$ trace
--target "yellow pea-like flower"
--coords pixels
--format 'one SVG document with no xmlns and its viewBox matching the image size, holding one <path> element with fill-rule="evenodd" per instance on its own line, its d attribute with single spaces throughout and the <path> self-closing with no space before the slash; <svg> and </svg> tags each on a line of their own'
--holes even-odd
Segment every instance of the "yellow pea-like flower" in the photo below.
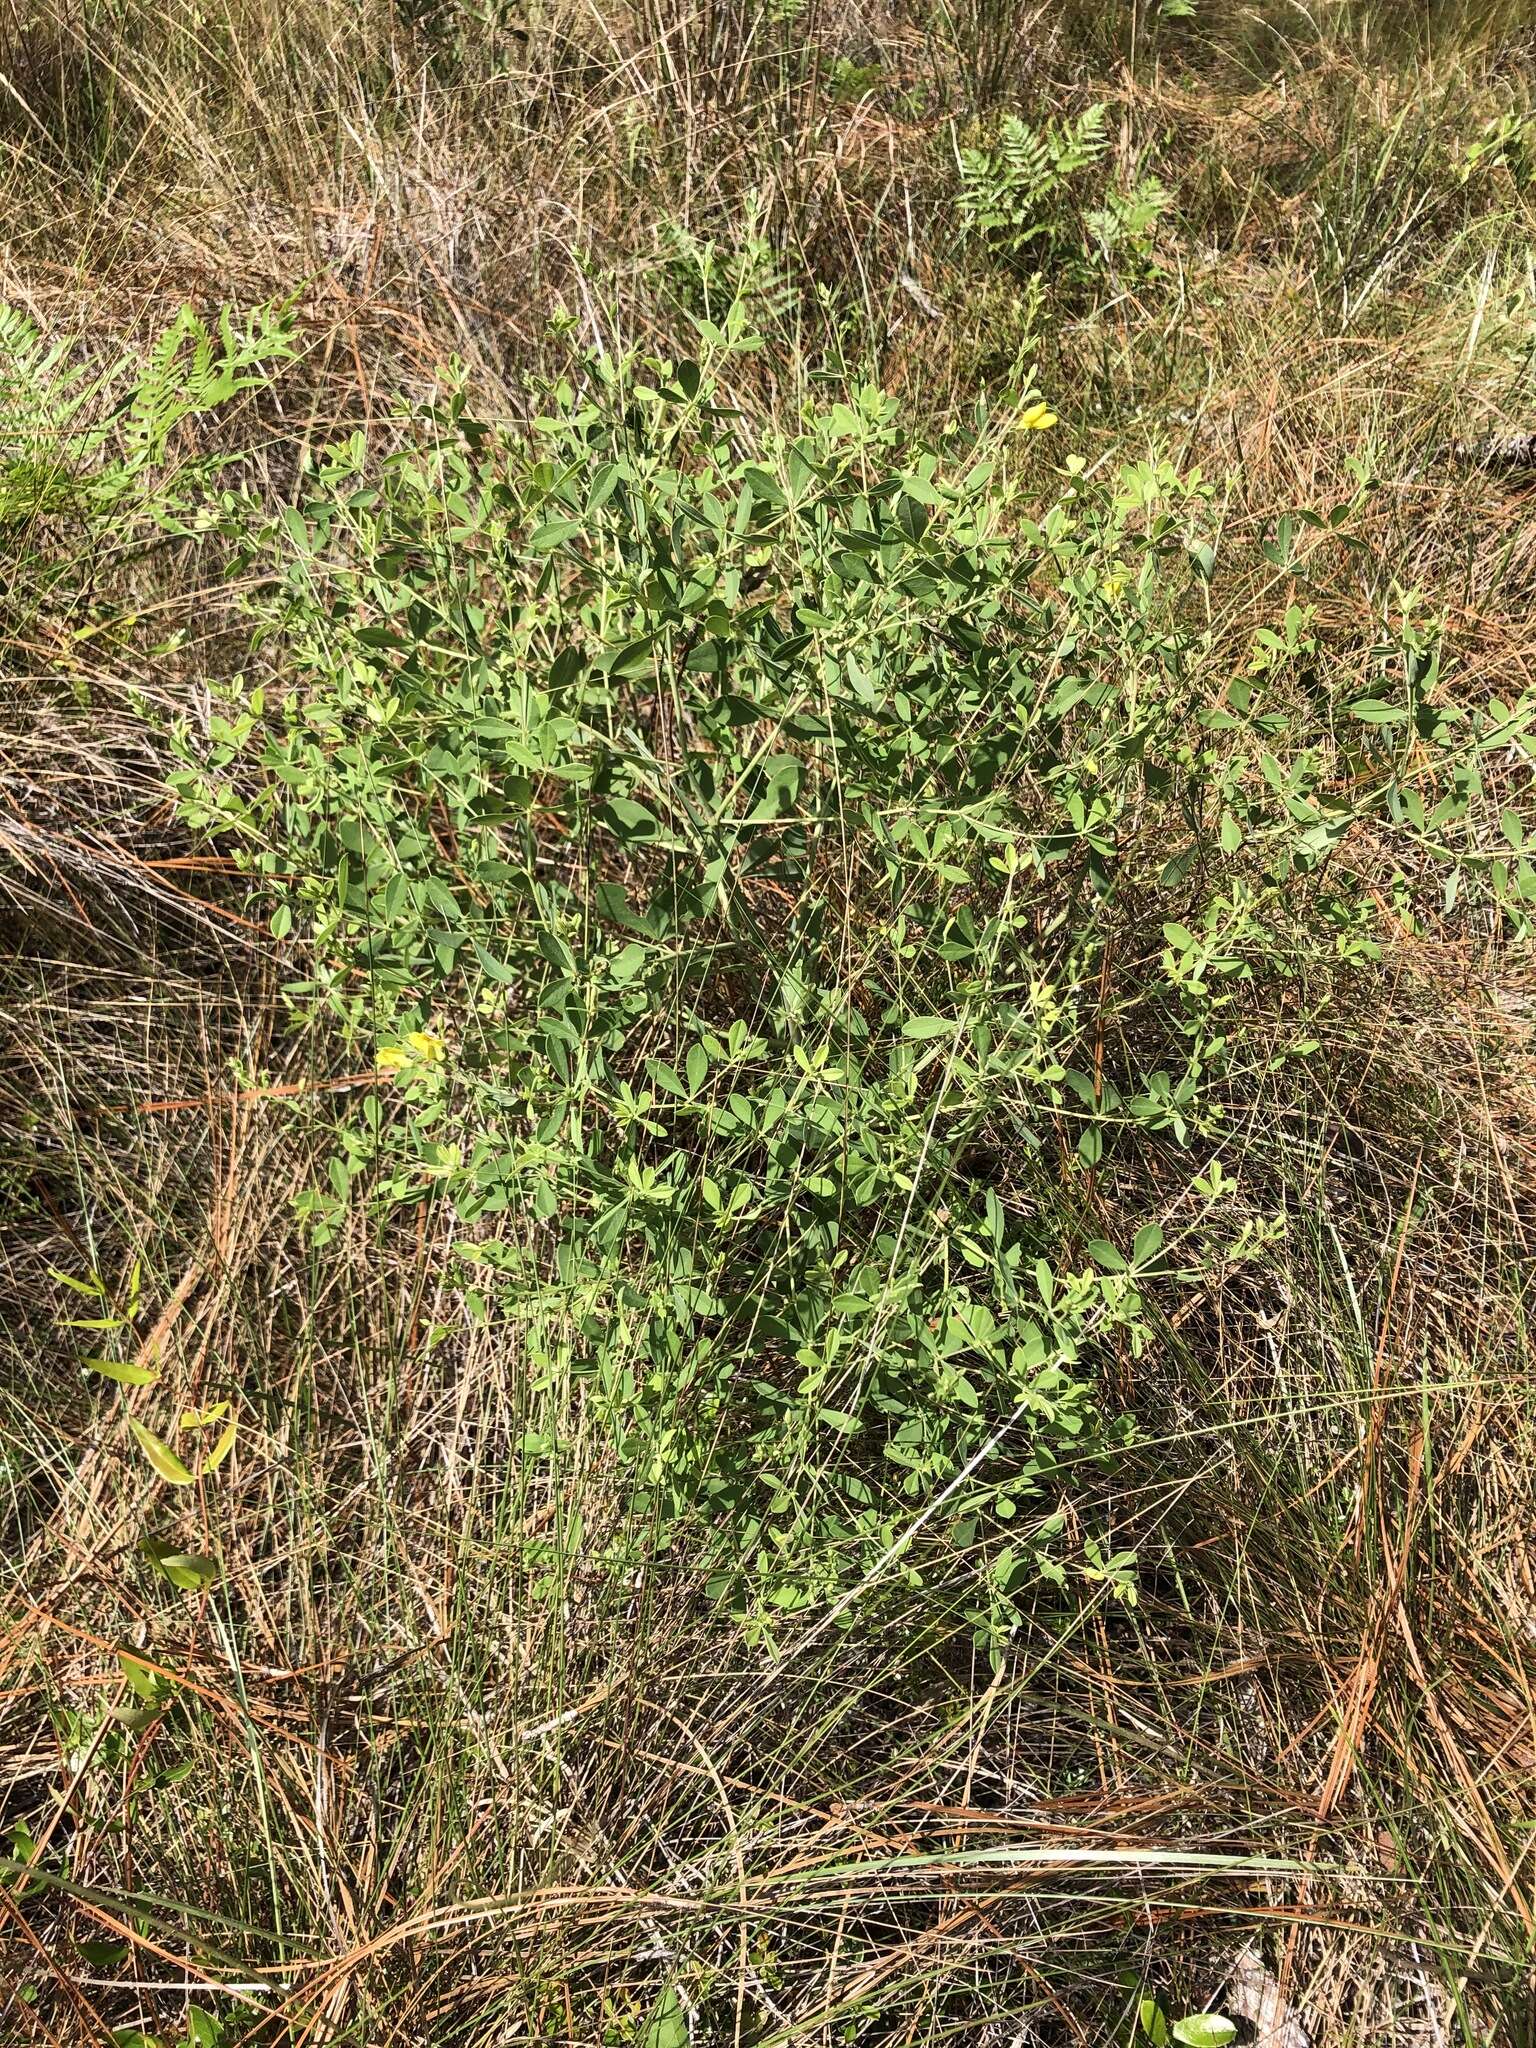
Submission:
<svg viewBox="0 0 1536 2048">
<path fill-rule="evenodd" d="M 376 1057 L 376 1068 L 381 1071 L 396 1072 L 413 1066 L 437 1064 L 444 1060 L 446 1049 L 445 1041 L 436 1033 L 425 1030 L 414 1030 L 407 1033 L 403 1043 L 379 1047 Z"/>
<path fill-rule="evenodd" d="M 1043 431 L 1058 423 L 1058 414 L 1042 401 L 1038 401 L 1025 408 L 1019 417 L 1017 424 L 1020 431 Z"/>
</svg>

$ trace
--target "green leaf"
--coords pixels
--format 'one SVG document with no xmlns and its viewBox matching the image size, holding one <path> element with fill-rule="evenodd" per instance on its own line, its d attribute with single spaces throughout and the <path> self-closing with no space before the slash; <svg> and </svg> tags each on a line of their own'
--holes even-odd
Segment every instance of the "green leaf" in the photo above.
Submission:
<svg viewBox="0 0 1536 2048">
<path fill-rule="evenodd" d="M 846 1436 L 856 1435 L 861 1427 L 858 1417 L 850 1413 L 829 1408 L 823 1408 L 817 1411 L 817 1422 Z"/>
<path fill-rule="evenodd" d="M 231 1403 L 225 1399 L 201 1408 L 190 1408 L 182 1410 L 178 1422 L 178 1429 L 183 1430 L 206 1427 L 228 1415 Z"/>
<path fill-rule="evenodd" d="M 46 1270 L 49 1277 L 72 1292 L 97 1299 L 104 1298 L 107 1289 L 100 1280 L 94 1277 L 84 1280 L 70 1275 L 59 1269 L 49 1266 Z"/>
<path fill-rule="evenodd" d="M 121 1384 L 132 1386 L 142 1386 L 155 1383 L 159 1377 L 159 1370 L 129 1362 L 90 1357 L 82 1361 L 86 1369 Z"/>
<path fill-rule="evenodd" d="M 1166 889 L 1176 888 L 1184 882 L 1194 864 L 1198 849 L 1198 841 L 1191 840 L 1187 845 L 1177 852 L 1165 863 L 1159 878 L 1159 886 Z"/>
<path fill-rule="evenodd" d="M 1126 1262 L 1122 1254 L 1106 1240 L 1098 1239 L 1089 1242 L 1086 1248 L 1089 1256 L 1105 1271 L 1111 1273 L 1120 1273 L 1126 1271 Z"/>
<path fill-rule="evenodd" d="M 602 666 L 609 675 L 633 678 L 648 672 L 653 667 L 655 636 L 645 635 L 623 644 L 604 657 Z"/>
<path fill-rule="evenodd" d="M 918 1041 L 929 1040 L 952 1033 L 955 1027 L 953 1020 L 933 1015 L 919 1015 L 907 1019 L 902 1028 L 904 1037 Z"/>
<path fill-rule="evenodd" d="M 1173 2038 L 1185 2048 L 1224 2048 L 1235 2039 L 1237 2030 L 1233 2021 L 1214 2012 L 1187 2016 L 1175 2022 L 1172 2029 Z"/>
<path fill-rule="evenodd" d="M 618 986 L 625 986 L 644 970 L 650 957 L 650 949 L 632 940 L 608 963 L 611 980 Z"/>
<path fill-rule="evenodd" d="M 544 926 L 536 933 L 536 942 L 539 952 L 547 962 L 563 975 L 572 975 L 575 970 L 575 960 L 569 948 L 559 934 Z"/>
<path fill-rule="evenodd" d="M 201 1554 L 180 1553 L 152 1538 L 146 1539 L 142 1547 L 146 1558 L 178 1589 L 193 1591 L 217 1581 L 220 1576 L 220 1567 L 215 1559 Z"/>
<path fill-rule="evenodd" d="M 520 978 L 517 971 L 486 950 L 480 943 L 475 941 L 475 951 L 482 968 L 492 981 L 504 986 L 515 984 Z"/>
<path fill-rule="evenodd" d="M 1169 2027 L 1165 2012 L 1157 2000 L 1149 1996 L 1140 2001 L 1138 2013 L 1140 2029 L 1153 2045 L 1153 2048 L 1166 2048 L 1170 2038 Z"/>
<path fill-rule="evenodd" d="M 678 1993 L 674 1987 L 668 1987 L 654 2008 L 643 2038 L 643 2048 L 688 2048 L 689 2040 L 687 2023 Z"/>
<path fill-rule="evenodd" d="M 760 467 L 750 466 L 743 471 L 744 480 L 750 485 L 753 495 L 758 501 L 775 508 L 782 507 L 786 501 L 779 484 Z"/>
<path fill-rule="evenodd" d="M 165 1682 L 159 1673 L 129 1652 L 119 1651 L 118 1660 L 124 1676 L 133 1692 L 148 1705 L 158 1705 L 165 1689 Z"/>
<path fill-rule="evenodd" d="M 129 1944 L 125 1942 L 111 1942 L 82 1939 L 76 1943 L 80 1953 L 94 1969 L 100 1970 L 113 1967 L 125 1959 L 129 1952 Z"/>
<path fill-rule="evenodd" d="M 171 1448 L 135 1418 L 129 1417 L 128 1426 L 156 1474 L 169 1483 L 180 1486 L 194 1484 L 194 1476 Z"/>
<path fill-rule="evenodd" d="M 629 798 L 615 797 L 600 807 L 597 814 L 600 820 L 607 825 L 624 841 L 642 843 L 655 838 L 658 830 L 658 823 L 653 813 L 641 804 Z"/>
<path fill-rule="evenodd" d="M 602 466 L 592 478 L 587 495 L 586 508 L 589 515 L 598 510 L 606 503 L 621 479 L 623 473 L 617 464 L 609 463 Z"/>
<path fill-rule="evenodd" d="M 212 1449 L 203 1459 L 199 1470 L 205 1476 L 215 1472 L 227 1457 L 236 1439 L 237 1421 L 231 1420 Z"/>
<path fill-rule="evenodd" d="M 555 520 L 542 525 L 531 535 L 528 544 L 533 553 L 548 553 L 582 532 L 581 523 L 567 520 Z"/>
<path fill-rule="evenodd" d="M 1164 1232 L 1157 1223 L 1149 1223 L 1139 1230 L 1134 1238 L 1131 1262 L 1133 1266 L 1141 1267 L 1150 1263 L 1162 1248 Z"/>
<path fill-rule="evenodd" d="M 1407 722 L 1408 712 L 1381 699 L 1358 699 L 1349 705 L 1351 715 L 1362 722 L 1379 726 Z"/>
</svg>

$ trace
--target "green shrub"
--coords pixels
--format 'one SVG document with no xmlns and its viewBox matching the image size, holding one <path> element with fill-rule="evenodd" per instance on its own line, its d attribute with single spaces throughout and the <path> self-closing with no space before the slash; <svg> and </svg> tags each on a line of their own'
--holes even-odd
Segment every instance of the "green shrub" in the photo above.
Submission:
<svg viewBox="0 0 1536 2048">
<path fill-rule="evenodd" d="M 685 1533 L 748 1622 L 901 1584 L 958 1603 L 995 1651 L 1027 1581 L 1072 1570 L 1135 1597 L 1127 1556 L 1059 1544 L 1075 1460 L 1113 1453 L 1095 1382 L 1101 1360 L 1154 1342 L 1157 1297 L 1264 1249 L 1263 1220 L 1237 1223 L 1222 1157 L 1233 1113 L 1280 1064 L 1314 1050 L 1284 992 L 1304 978 L 1309 1021 L 1376 956 L 1381 906 L 1339 852 L 1358 828 L 1402 841 L 1400 916 L 1435 863 L 1516 916 L 1531 875 L 1492 854 L 1478 761 L 1527 741 L 1524 709 L 1465 713 L 1441 702 L 1438 647 L 1427 628 L 1383 644 L 1383 693 L 1317 720 L 1298 678 L 1312 643 L 1301 607 L 1260 635 L 1246 675 L 1212 673 L 1207 489 L 1156 461 L 1091 480 L 1073 459 L 1044 506 L 1022 498 L 1006 441 L 913 446 L 890 399 L 868 388 L 758 437 L 728 401 L 729 337 L 704 323 L 712 364 L 596 361 L 523 436 L 478 420 L 459 396 L 407 420 L 407 445 L 375 465 L 359 436 L 314 461 L 299 504 L 253 537 L 254 557 L 275 564 L 257 629 L 281 681 L 241 688 L 176 782 L 186 818 L 241 845 L 296 967 L 293 1004 L 326 1011 L 379 1075 L 305 1210 L 322 1242 L 352 1202 L 453 1204 L 471 1310 L 516 1332 L 528 1365 L 520 1455 L 552 1459 L 569 1397 L 606 1437 L 634 1509 L 629 1542 L 663 1553 Z"/>
</svg>

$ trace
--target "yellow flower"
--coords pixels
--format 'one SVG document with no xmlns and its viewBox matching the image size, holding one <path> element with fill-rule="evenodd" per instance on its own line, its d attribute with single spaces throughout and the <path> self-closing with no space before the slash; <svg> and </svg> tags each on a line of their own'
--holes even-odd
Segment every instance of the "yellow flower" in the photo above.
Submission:
<svg viewBox="0 0 1536 2048">
<path fill-rule="evenodd" d="M 381 1071 L 400 1071 L 418 1064 L 427 1065 L 441 1063 L 446 1051 L 445 1041 L 435 1033 L 424 1030 L 407 1032 L 403 1044 L 380 1046 L 376 1056 L 376 1068 Z"/>
<path fill-rule="evenodd" d="M 1058 415 L 1044 401 L 1038 401 L 1025 408 L 1018 418 L 1017 424 L 1019 431 L 1043 431 L 1058 423 Z"/>
</svg>

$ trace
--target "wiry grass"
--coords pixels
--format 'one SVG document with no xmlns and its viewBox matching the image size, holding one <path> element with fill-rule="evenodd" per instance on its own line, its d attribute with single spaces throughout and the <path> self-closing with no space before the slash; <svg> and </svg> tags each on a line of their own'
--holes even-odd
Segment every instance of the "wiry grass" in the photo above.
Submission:
<svg viewBox="0 0 1536 2048">
<path fill-rule="evenodd" d="M 470 1324 L 437 1213 L 357 1216 L 320 1252 L 296 1225 L 292 1199 L 322 1173 L 346 1091 L 332 1043 L 285 1017 L 271 947 L 208 847 L 189 843 L 165 801 L 163 731 L 241 658 L 233 591 L 175 542 L 146 557 L 46 506 L 6 521 L 0 811 L 5 900 L 3 1507 L 9 1594 L 0 1658 L 0 1816 L 28 1830 L 2 1868 L 0 2030 L 6 2042 L 106 2041 L 115 2026 L 179 2037 L 189 1997 L 252 2043 L 646 2042 L 662 2048 L 669 1989 L 694 2042 L 1129 2042 L 1144 1989 L 1207 2008 L 1250 1941 L 1315 2043 L 1530 2041 L 1536 1719 L 1527 1273 L 1534 1111 L 1528 966 L 1447 910 L 1404 929 L 1382 880 L 1383 961 L 1314 1022 L 1324 1059 L 1253 1089 L 1233 1146 L 1245 1205 L 1284 1224 L 1270 1259 L 1178 1301 L 1153 1355 L 1111 1367 L 1105 1399 L 1141 1424 L 1131 1451 L 1073 1474 L 1072 1514 L 1139 1552 L 1140 1604 L 1042 1598 L 995 1674 L 958 1618 L 894 1604 L 864 1633 L 807 1625 L 775 1661 L 741 1643 L 676 1553 L 620 1584 L 591 1561 L 629 1510 L 612 1455 L 563 1393 L 548 1470 L 517 1455 L 531 1397 L 516 1340 Z M 614 9 L 172 8 L 118 3 L 12 14 L 0 36 L 1 292 L 90 351 L 151 335 L 179 303 L 295 297 L 305 360 L 226 428 L 273 503 L 291 491 L 299 450 L 354 422 L 377 431 L 456 354 L 483 405 L 522 414 L 532 378 L 583 346 L 668 345 L 701 292 L 699 246 L 766 248 L 752 406 L 787 409 L 810 376 L 873 374 L 935 420 L 962 413 L 1030 356 L 1088 461 L 1156 446 L 1224 492 L 1216 641 L 1234 665 L 1295 589 L 1259 549 L 1280 512 L 1346 495 L 1348 454 L 1378 478 L 1358 551 L 1307 540 L 1325 690 L 1360 675 L 1395 584 L 1447 616 L 1459 693 L 1482 700 L 1530 686 L 1536 547 L 1519 483 L 1452 462 L 1451 442 L 1529 423 L 1531 195 L 1506 169 L 1458 182 L 1484 117 L 1529 103 L 1534 40 L 1525 8 L 1202 7 L 1189 25 L 1107 8 Z M 956 245 L 949 123 L 1109 101 L 1120 165 L 1155 168 L 1177 201 L 1158 233 L 1162 273 L 1083 298 L 1047 279 L 1043 297 Z M 120 1304 L 140 1264 L 139 1340 L 176 1404 L 243 1390 L 260 1414 L 230 1467 L 177 1503 L 179 1541 L 220 1557 L 224 1578 L 167 1613 L 137 1552 L 152 1483 L 77 1374 L 79 1301 L 55 1277 L 99 1272 Z M 120 1645 L 180 1676 L 176 1698 L 130 1720 Z"/>
</svg>

